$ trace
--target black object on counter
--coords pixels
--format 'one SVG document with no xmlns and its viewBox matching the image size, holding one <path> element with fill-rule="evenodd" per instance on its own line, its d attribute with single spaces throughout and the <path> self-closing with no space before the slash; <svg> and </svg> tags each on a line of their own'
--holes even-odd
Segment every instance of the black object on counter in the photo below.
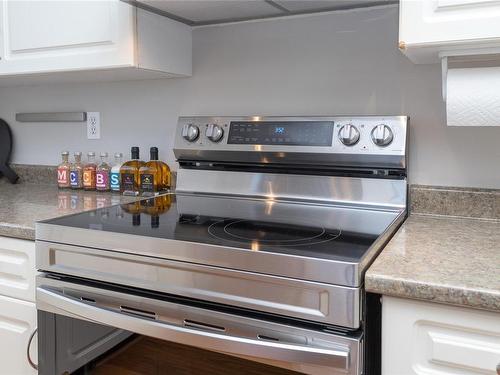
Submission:
<svg viewBox="0 0 500 375">
<path fill-rule="evenodd" d="M 19 177 L 10 167 L 8 164 L 9 163 L 12 147 L 12 134 L 9 126 L 4 120 L 0 119 L 0 178 L 3 174 L 13 185 L 18 181 Z"/>
</svg>

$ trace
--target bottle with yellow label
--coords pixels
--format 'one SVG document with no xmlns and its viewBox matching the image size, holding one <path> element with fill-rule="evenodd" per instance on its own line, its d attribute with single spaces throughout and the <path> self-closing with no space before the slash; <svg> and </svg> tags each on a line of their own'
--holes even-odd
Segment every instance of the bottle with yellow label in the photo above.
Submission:
<svg viewBox="0 0 500 375">
<path fill-rule="evenodd" d="M 95 157 L 95 152 L 88 152 L 87 156 L 89 161 L 84 165 L 83 170 L 83 186 L 84 190 L 96 190 L 96 171 L 97 167 Z"/>
</svg>

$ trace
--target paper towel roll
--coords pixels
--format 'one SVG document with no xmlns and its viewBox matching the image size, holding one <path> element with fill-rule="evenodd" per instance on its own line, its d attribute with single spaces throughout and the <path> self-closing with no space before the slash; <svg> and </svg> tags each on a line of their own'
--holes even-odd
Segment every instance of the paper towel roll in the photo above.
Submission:
<svg viewBox="0 0 500 375">
<path fill-rule="evenodd" d="M 463 68 L 449 69 L 447 75 L 446 99 L 447 121 L 447 126 L 500 126 L 500 67 L 483 67 L 481 68 Z"/>
</svg>

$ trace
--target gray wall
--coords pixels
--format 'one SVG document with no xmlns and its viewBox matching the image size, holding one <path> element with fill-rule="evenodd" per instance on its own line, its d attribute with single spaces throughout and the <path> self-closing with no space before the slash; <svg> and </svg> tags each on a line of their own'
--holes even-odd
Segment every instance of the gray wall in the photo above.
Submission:
<svg viewBox="0 0 500 375">
<path fill-rule="evenodd" d="M 439 65 L 414 65 L 397 51 L 398 9 L 389 8 L 337 13 L 194 29 L 194 74 L 192 78 L 149 81 L 45 85 L 30 87 L 0 88 L 0 115 L 13 125 L 15 140 L 14 163 L 57 164 L 60 149 L 128 152 L 129 145 L 140 145 L 143 149 L 143 157 L 149 145 L 159 145 L 163 159 L 174 165 L 172 138 L 177 116 L 195 114 L 261 114 L 265 115 L 368 114 L 405 114 L 411 117 L 410 179 L 412 183 L 425 184 L 500 188 L 500 128 L 448 128 L 445 123 L 445 107 L 441 97 L 441 78 Z M 22 111 L 63 111 L 68 110 L 101 111 L 102 120 L 102 139 L 89 141 L 86 137 L 84 126 L 71 124 L 19 124 L 14 121 L 14 113 Z"/>
</svg>

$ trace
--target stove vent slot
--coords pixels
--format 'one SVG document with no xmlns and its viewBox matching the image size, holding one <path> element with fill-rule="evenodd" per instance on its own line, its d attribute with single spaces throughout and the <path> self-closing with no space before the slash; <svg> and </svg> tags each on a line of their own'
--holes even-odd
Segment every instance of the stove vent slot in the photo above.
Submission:
<svg viewBox="0 0 500 375">
<path fill-rule="evenodd" d="M 95 304 L 96 302 L 96 300 L 94 299 L 82 296 L 81 295 L 80 300 L 83 302 L 87 303 L 91 303 Z"/>
<path fill-rule="evenodd" d="M 189 327 L 201 329 L 215 331 L 220 332 L 224 332 L 227 330 L 223 327 L 219 326 L 191 320 L 185 318 L 184 322 L 184 326 Z"/>
<path fill-rule="evenodd" d="M 258 336 L 257 334 L 257 338 L 261 340 L 270 341 L 278 342 L 281 340 L 278 338 L 276 338 L 264 335 L 259 334 Z"/>
<path fill-rule="evenodd" d="M 125 314 L 134 315 L 142 318 L 146 318 L 154 320 L 158 319 L 157 318 L 157 314 L 153 312 L 148 311 L 122 305 L 121 307 L 120 305 L 120 311 Z"/>
</svg>

